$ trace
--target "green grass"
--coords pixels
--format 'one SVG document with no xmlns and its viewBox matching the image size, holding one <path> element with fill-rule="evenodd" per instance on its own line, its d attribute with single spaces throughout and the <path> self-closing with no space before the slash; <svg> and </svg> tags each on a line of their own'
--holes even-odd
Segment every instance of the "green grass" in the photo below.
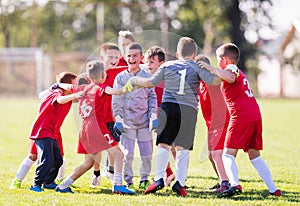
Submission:
<svg viewBox="0 0 300 206">
<path fill-rule="evenodd" d="M 22 188 L 18 190 L 9 190 L 8 187 L 23 159 L 27 155 L 28 145 L 28 134 L 39 107 L 39 101 L 35 99 L 0 99 L 0 135 L 0 161 L 1 165 L 0 184 L 0 205 L 300 205 L 300 165 L 299 158 L 300 144 L 299 133 L 300 111 L 300 100 L 277 99 L 267 100 L 259 100 L 263 116 L 264 136 L 264 148 L 262 155 L 271 171 L 276 184 L 283 192 L 283 197 L 274 197 L 268 196 L 268 191 L 249 161 L 246 154 L 240 151 L 237 158 L 240 180 L 244 190 L 243 194 L 229 199 L 218 199 L 209 192 L 208 188 L 218 181 L 207 158 L 206 145 L 206 134 L 203 119 L 199 116 L 196 141 L 191 156 L 188 178 L 186 184 L 192 187 L 187 190 L 188 196 L 184 198 L 178 197 L 168 188 L 159 191 L 154 195 L 144 195 L 138 190 L 137 195 L 131 196 L 112 195 L 111 190 L 111 183 L 105 178 L 101 178 L 101 188 L 95 190 L 89 189 L 89 185 L 92 171 L 88 172 L 76 181 L 82 188 L 74 189 L 75 195 L 59 194 L 52 191 L 46 191 L 42 193 L 35 193 L 28 190 L 33 181 L 35 166 L 33 166 L 22 184 Z M 66 162 L 66 176 L 70 173 L 74 168 L 83 162 L 83 156 L 76 153 L 77 145 L 77 129 L 74 119 L 74 110 L 71 110 L 62 128 Z M 135 185 L 138 185 L 139 177 L 134 177 Z M 135 173 L 138 173 L 138 163 L 135 164 Z M 137 157 L 135 161 L 138 162 L 138 154 Z"/>
</svg>

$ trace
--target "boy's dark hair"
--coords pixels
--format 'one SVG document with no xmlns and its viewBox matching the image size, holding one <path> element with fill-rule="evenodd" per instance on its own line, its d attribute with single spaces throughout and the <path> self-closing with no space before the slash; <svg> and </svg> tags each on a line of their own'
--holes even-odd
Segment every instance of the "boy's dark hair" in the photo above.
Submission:
<svg viewBox="0 0 300 206">
<path fill-rule="evenodd" d="M 195 55 L 197 54 L 197 45 L 193 39 L 189 37 L 181 37 L 179 41 L 178 40 L 177 48 L 177 52 L 179 56 L 184 57 Z"/>
<path fill-rule="evenodd" d="M 233 63 L 237 64 L 239 61 L 240 55 L 240 51 L 239 49 L 235 44 L 231 43 L 226 43 L 222 45 L 217 49 L 218 55 L 225 56 L 233 62 L 231 63 Z"/>
<path fill-rule="evenodd" d="M 125 52 L 125 54 L 127 50 L 131 50 L 135 49 L 140 50 L 140 51 L 142 55 L 143 50 L 142 52 L 142 47 L 139 43 L 135 42 L 132 42 L 126 46 Z"/>
<path fill-rule="evenodd" d="M 158 46 L 154 46 L 150 48 L 146 51 L 145 55 L 145 59 L 154 58 L 156 55 L 158 58 L 159 62 L 163 61 L 164 63 L 165 59 L 165 51 L 163 50 L 164 49 Z"/>
<path fill-rule="evenodd" d="M 59 74 L 56 77 L 57 82 L 60 83 L 65 83 L 72 84 L 72 82 L 76 77 L 77 79 L 77 75 L 71 72 L 63 72 Z"/>
<path fill-rule="evenodd" d="M 114 43 L 105 43 L 101 45 L 100 50 L 100 55 L 105 55 L 105 52 L 108 50 L 116 50 L 120 52 L 120 50 L 118 46 Z"/>
<path fill-rule="evenodd" d="M 204 55 L 200 55 L 202 54 L 198 55 L 197 55 L 195 59 L 197 63 L 200 61 L 202 61 L 208 64 L 210 64 L 210 61 L 208 57 Z"/>
<path fill-rule="evenodd" d="M 105 71 L 104 66 L 105 65 L 101 62 L 96 60 L 93 60 L 89 62 L 86 65 L 86 71 L 88 78 L 92 80 L 96 80 L 99 79 L 100 75 Z"/>
<path fill-rule="evenodd" d="M 133 43 L 134 41 L 134 34 L 133 36 L 132 32 L 128 31 L 119 31 L 119 37 L 122 37 L 126 39 L 130 39 Z"/>
<path fill-rule="evenodd" d="M 78 78 L 77 84 L 80 85 L 85 84 L 89 84 L 90 82 L 88 78 L 86 71 L 85 73 L 82 73 L 78 75 L 77 80 Z"/>
</svg>

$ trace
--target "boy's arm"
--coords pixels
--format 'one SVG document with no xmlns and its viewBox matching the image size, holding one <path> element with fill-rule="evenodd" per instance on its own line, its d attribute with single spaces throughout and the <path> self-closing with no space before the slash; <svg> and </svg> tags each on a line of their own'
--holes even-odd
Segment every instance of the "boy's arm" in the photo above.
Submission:
<svg viewBox="0 0 300 206">
<path fill-rule="evenodd" d="M 106 86 L 104 91 L 106 94 L 113 95 L 120 95 L 126 93 L 124 92 L 123 92 L 122 88 L 112 88 L 109 86 L 107 86 L 107 88 Z"/>
<path fill-rule="evenodd" d="M 223 80 L 227 81 L 229 83 L 234 83 L 235 81 L 236 75 L 231 72 L 228 70 L 222 70 L 218 68 L 216 68 L 206 63 L 201 61 L 202 62 L 198 62 L 198 65 L 206 69 L 214 74 Z M 213 81 L 218 81 L 217 79 Z"/>
<path fill-rule="evenodd" d="M 79 92 L 68 95 L 63 96 L 59 96 L 57 99 L 57 102 L 60 104 L 64 104 L 75 99 L 77 99 L 83 97 L 85 95 L 85 91 L 79 91 Z"/>
<path fill-rule="evenodd" d="M 132 91 L 133 89 L 137 87 L 141 87 L 150 88 L 155 86 L 150 80 L 149 78 L 140 77 L 136 76 L 132 77 L 131 77 L 124 86 L 123 88 L 123 92 L 127 93 L 128 92 Z"/>
</svg>

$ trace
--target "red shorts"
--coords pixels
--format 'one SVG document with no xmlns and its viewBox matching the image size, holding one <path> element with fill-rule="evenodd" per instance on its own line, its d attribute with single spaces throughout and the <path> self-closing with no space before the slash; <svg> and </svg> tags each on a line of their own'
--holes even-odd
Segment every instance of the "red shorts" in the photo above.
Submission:
<svg viewBox="0 0 300 206">
<path fill-rule="evenodd" d="M 79 134 L 79 139 L 78 144 L 77 153 L 82 154 L 95 154 L 102 151 L 106 150 L 114 146 L 118 145 L 118 144 L 114 139 L 111 134 L 103 134 L 100 129 L 97 122 L 94 118 L 87 118 L 89 119 L 85 119 L 83 123 L 82 128 Z"/>
<path fill-rule="evenodd" d="M 263 146 L 262 135 L 262 120 L 257 120 L 259 121 L 248 122 L 235 124 L 237 123 L 229 123 L 224 146 L 226 148 L 238 149 L 242 149 L 246 152 L 250 149 L 262 150 Z"/>
<path fill-rule="evenodd" d="M 37 156 L 37 151 L 35 141 L 32 139 L 31 138 L 29 144 L 29 148 L 28 152 L 31 154 L 36 154 Z M 58 141 L 58 147 L 59 145 L 61 155 L 64 156 L 64 153 L 62 139 L 61 134 L 58 135 L 57 143 Z"/>
<path fill-rule="evenodd" d="M 224 145 L 226 134 L 227 129 L 228 125 L 228 122 L 226 122 L 222 127 L 221 125 L 218 127 L 210 127 L 208 131 L 208 150 L 211 151 L 218 150 L 222 150 L 224 149 Z"/>
</svg>

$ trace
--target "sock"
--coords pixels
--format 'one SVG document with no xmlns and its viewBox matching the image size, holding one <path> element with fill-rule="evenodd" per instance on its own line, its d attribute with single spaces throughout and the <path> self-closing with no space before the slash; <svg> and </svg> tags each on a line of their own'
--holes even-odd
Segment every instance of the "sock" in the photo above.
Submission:
<svg viewBox="0 0 300 206">
<path fill-rule="evenodd" d="M 74 181 L 71 177 L 67 177 L 59 186 L 60 189 L 62 190 L 67 188 L 71 186 L 74 182 Z"/>
<path fill-rule="evenodd" d="M 185 186 L 185 182 L 187 178 L 187 174 L 189 163 L 189 150 L 179 150 L 181 151 L 176 151 L 176 173 L 177 177 L 176 178 L 179 183 L 182 187 Z"/>
<path fill-rule="evenodd" d="M 173 174 L 173 172 L 170 165 L 170 163 L 169 161 L 167 166 L 166 173 L 166 177 L 167 177 Z"/>
<path fill-rule="evenodd" d="M 111 173 L 114 173 L 114 167 L 113 166 L 109 166 L 107 171 Z"/>
<path fill-rule="evenodd" d="M 16 175 L 16 178 L 21 181 L 23 180 L 29 171 L 31 167 L 35 161 L 33 161 L 28 157 L 26 157 L 21 164 L 19 169 Z"/>
<path fill-rule="evenodd" d="M 96 171 L 94 171 L 94 175 L 97 177 L 101 176 L 100 175 L 100 170 Z"/>
<path fill-rule="evenodd" d="M 260 156 L 254 159 L 250 160 L 252 164 L 257 171 L 260 176 L 264 182 L 267 186 L 270 192 L 273 193 L 277 190 L 277 189 L 274 182 L 270 171 L 268 167 L 261 157 Z"/>
<path fill-rule="evenodd" d="M 114 175 L 113 180 L 113 184 L 116 185 L 122 185 L 122 173 L 115 172 Z"/>
<path fill-rule="evenodd" d="M 225 170 L 231 185 L 231 186 L 235 186 L 239 185 L 238 170 L 238 168 L 235 162 L 235 157 L 232 155 L 228 154 L 224 154 L 222 157 L 224 165 Z"/>
<path fill-rule="evenodd" d="M 59 169 L 58 173 L 57 178 L 58 181 L 62 181 L 65 175 L 65 160 L 63 157 L 63 163 Z"/>
<path fill-rule="evenodd" d="M 167 165 L 169 161 L 169 151 L 166 149 L 158 146 L 155 158 L 155 174 L 154 181 L 156 181 L 164 177 L 164 174 L 166 170 Z"/>
</svg>

